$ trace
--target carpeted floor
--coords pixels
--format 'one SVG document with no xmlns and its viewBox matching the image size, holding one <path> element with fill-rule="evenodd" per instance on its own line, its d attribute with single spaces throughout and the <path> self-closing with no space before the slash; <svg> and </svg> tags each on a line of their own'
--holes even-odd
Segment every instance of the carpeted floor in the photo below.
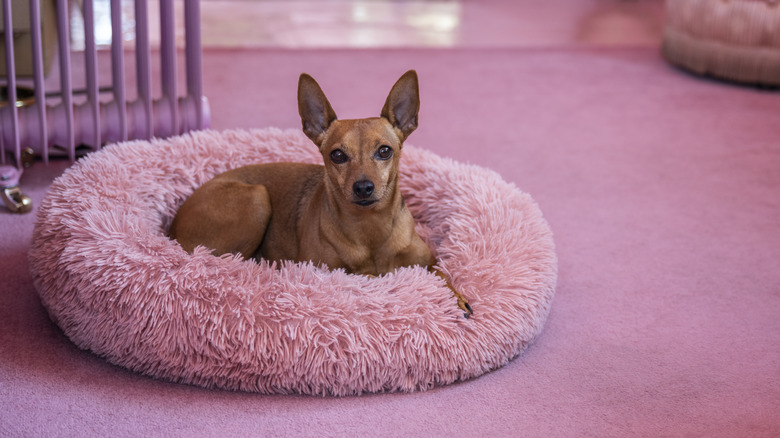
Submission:
<svg viewBox="0 0 780 438">
<path fill-rule="evenodd" d="M 48 319 L 31 284 L 26 257 L 35 215 L 16 216 L 0 211 L 0 436 L 752 436 L 780 436 L 780 124 L 780 94 L 691 77 L 667 66 L 655 49 L 594 49 L 395 50 L 357 51 L 212 50 L 204 53 L 206 92 L 211 101 L 214 129 L 299 125 L 294 93 L 298 74 L 305 70 L 318 79 L 341 118 L 377 115 L 393 81 L 408 68 L 417 68 L 421 83 L 420 128 L 407 141 L 448 157 L 492 168 L 537 199 L 555 234 L 560 266 L 558 289 L 546 327 L 537 342 L 507 366 L 477 379 L 419 393 L 336 398 L 260 395 L 209 390 L 160 382 L 128 372 L 72 345 Z M 23 177 L 24 190 L 39 204 L 51 180 L 68 165 L 64 162 L 33 166 Z"/>
</svg>

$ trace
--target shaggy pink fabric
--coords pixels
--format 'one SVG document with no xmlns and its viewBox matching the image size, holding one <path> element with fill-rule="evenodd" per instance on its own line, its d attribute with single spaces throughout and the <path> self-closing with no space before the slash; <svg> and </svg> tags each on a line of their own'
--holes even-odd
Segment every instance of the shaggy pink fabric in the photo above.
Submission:
<svg viewBox="0 0 780 438">
<path fill-rule="evenodd" d="M 444 283 L 422 268 L 404 268 L 378 278 L 350 275 L 342 271 L 327 271 L 308 264 L 286 264 L 280 269 L 230 256 L 214 257 L 201 247 L 190 256 L 164 234 L 177 208 L 192 191 L 220 171 L 252 162 L 287 161 L 321 162 L 317 149 L 300 132 L 267 129 L 253 131 L 201 132 L 172 139 L 116 145 L 86 157 L 55 181 L 39 210 L 30 253 L 31 269 L 36 287 L 52 318 L 79 347 L 91 350 L 111 362 L 154 377 L 212 387 L 271 393 L 344 394 L 383 391 L 415 391 L 480 375 L 513 359 L 538 335 L 548 313 L 557 277 L 557 264 L 551 232 L 534 201 L 491 171 L 450 161 L 410 146 L 404 148 L 401 185 L 408 205 L 418 222 L 418 232 L 430 243 L 456 288 L 472 301 L 476 314 L 465 321 Z"/>
</svg>

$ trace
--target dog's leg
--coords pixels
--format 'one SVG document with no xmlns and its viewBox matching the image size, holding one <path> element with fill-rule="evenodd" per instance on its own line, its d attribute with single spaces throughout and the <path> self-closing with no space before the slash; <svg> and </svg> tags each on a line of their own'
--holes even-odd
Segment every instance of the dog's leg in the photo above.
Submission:
<svg viewBox="0 0 780 438">
<path fill-rule="evenodd" d="M 253 185 L 231 180 L 221 180 L 217 178 L 207 183 L 190 196 L 180 209 L 170 228 L 169 235 L 178 241 L 187 252 L 192 252 L 197 245 L 212 249 L 215 256 L 230 253 L 240 254 L 246 259 L 251 258 L 260 246 L 271 215 L 271 207 L 270 198 L 266 188 L 261 185 Z"/>
<path fill-rule="evenodd" d="M 418 235 L 414 232 L 414 237 L 409 245 L 404 250 L 397 253 L 395 263 L 396 266 L 409 266 L 414 265 L 423 266 L 427 268 L 429 272 L 433 273 L 444 281 L 455 297 L 459 308 L 464 311 L 464 317 L 468 319 L 474 313 L 472 308 L 465 297 L 455 289 L 445 274 L 439 269 L 436 266 L 437 261 L 430 249 Z"/>
<path fill-rule="evenodd" d="M 438 277 L 445 281 L 446 284 L 456 298 L 458 307 L 464 311 L 464 318 L 469 319 L 474 312 L 473 311 L 470 305 L 463 295 L 458 292 L 452 285 L 447 277 L 439 270 L 435 268 L 430 268 Z"/>
</svg>

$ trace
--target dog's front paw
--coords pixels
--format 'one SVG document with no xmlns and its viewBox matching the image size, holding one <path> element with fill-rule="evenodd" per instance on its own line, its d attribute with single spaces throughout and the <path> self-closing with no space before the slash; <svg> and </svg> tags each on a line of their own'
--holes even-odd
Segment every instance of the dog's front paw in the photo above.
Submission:
<svg viewBox="0 0 780 438">
<path fill-rule="evenodd" d="M 473 309 L 463 295 L 458 292 L 450 282 L 444 273 L 438 269 L 432 269 L 436 275 L 444 281 L 446 285 L 457 299 L 457 304 L 460 309 L 464 311 L 464 316 L 467 320 L 474 314 Z"/>
<path fill-rule="evenodd" d="M 453 290 L 453 292 L 457 300 L 457 304 L 460 309 L 464 311 L 464 318 L 469 319 L 474 312 L 471 307 L 467 300 L 459 293 Z"/>
</svg>

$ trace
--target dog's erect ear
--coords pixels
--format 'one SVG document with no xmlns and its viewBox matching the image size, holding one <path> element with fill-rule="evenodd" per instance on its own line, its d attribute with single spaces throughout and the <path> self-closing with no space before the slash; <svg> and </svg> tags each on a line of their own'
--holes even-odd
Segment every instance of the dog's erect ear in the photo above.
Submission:
<svg viewBox="0 0 780 438">
<path fill-rule="evenodd" d="M 388 96 L 380 115 L 385 118 L 396 128 L 401 132 L 403 136 L 400 140 L 404 140 L 417 128 L 418 122 L 418 114 L 420 105 L 419 94 L 418 78 L 415 70 L 409 70 L 395 83 Z"/>
<path fill-rule="evenodd" d="M 298 101 L 299 113 L 301 117 L 303 131 L 317 146 L 321 146 L 324 134 L 333 121 L 337 120 L 337 116 L 331 106 L 324 93 L 318 84 L 310 75 L 304 73 L 300 75 L 298 86 Z"/>
</svg>

